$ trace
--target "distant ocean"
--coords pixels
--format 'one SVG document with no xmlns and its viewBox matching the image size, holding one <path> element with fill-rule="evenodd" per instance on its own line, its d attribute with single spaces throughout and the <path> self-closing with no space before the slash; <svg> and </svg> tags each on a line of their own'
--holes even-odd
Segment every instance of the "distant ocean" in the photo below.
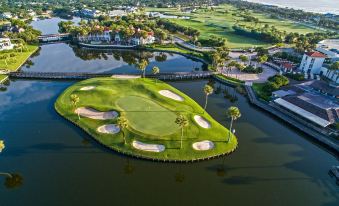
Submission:
<svg viewBox="0 0 339 206">
<path fill-rule="evenodd" d="M 265 4 L 272 5 L 274 5 L 282 7 L 287 7 L 297 9 L 301 9 L 305 11 L 313 12 L 318 13 L 330 13 L 339 15 L 339 0 L 246 0 L 246 1 Z"/>
</svg>

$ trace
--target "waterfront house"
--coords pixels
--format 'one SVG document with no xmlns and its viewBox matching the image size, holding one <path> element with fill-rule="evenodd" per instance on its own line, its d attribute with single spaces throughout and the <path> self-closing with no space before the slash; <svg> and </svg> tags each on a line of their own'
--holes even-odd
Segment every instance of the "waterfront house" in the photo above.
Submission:
<svg viewBox="0 0 339 206">
<path fill-rule="evenodd" d="M 119 31 L 116 31 L 114 37 L 114 41 L 117 42 L 121 42 L 122 40 L 120 36 L 120 35 Z"/>
<path fill-rule="evenodd" d="M 6 50 L 10 50 L 14 48 L 14 45 L 12 44 L 10 39 L 8 38 L 0 38 L 0 51 Z"/>
<path fill-rule="evenodd" d="M 326 57 L 327 59 L 327 56 L 319 52 L 315 51 L 311 52 L 306 52 L 303 57 L 299 68 L 302 72 L 310 74 L 316 74 L 316 75 L 320 74 L 322 66 L 325 60 Z"/>
<path fill-rule="evenodd" d="M 91 33 L 85 36 L 79 36 L 77 37 L 78 41 L 83 42 L 89 42 L 93 41 L 98 42 L 111 42 L 111 30 L 108 29 L 110 28 L 105 28 L 102 33 Z"/>
<path fill-rule="evenodd" d="M 141 34 L 142 31 L 139 29 L 138 29 L 135 34 L 133 38 L 131 39 L 131 43 L 134 45 L 140 45 L 153 44 L 155 41 L 154 33 L 152 32 L 147 32 L 147 36 L 145 37 L 144 38 Z"/>
</svg>

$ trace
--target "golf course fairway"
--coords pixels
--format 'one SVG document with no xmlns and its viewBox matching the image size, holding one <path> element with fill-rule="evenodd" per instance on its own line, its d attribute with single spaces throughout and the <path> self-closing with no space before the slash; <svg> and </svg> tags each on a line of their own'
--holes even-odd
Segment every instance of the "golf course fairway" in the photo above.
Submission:
<svg viewBox="0 0 339 206">
<path fill-rule="evenodd" d="M 58 98 L 55 104 L 55 108 L 59 114 L 84 130 L 100 143 L 108 148 L 124 154 L 147 159 L 163 161 L 190 161 L 206 159 L 230 153 L 237 148 L 237 139 L 233 134 L 229 134 L 229 130 L 213 119 L 199 104 L 183 93 L 164 82 L 146 78 L 132 79 L 104 78 L 95 78 L 76 83 L 65 90 Z M 181 125 L 175 120 L 180 116 L 186 120 L 185 126 Z M 125 126 L 121 126 L 121 119 L 125 120 Z"/>
</svg>

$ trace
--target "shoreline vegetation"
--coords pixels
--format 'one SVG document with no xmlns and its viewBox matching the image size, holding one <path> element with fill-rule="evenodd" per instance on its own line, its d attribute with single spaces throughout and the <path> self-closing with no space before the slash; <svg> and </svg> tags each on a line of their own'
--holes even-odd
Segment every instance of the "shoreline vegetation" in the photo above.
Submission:
<svg viewBox="0 0 339 206">
<path fill-rule="evenodd" d="M 11 55 L 9 54 L 14 54 L 14 56 L 6 59 L 1 59 L 0 62 L 0 70 L 2 70 L 12 72 L 18 71 L 27 61 L 37 50 L 38 52 L 39 46 L 37 45 L 27 45 L 27 50 L 20 52 L 22 51 L 4 51 L 0 52 L 1 55 L 6 54 Z M 0 74 L 0 83 L 5 82 L 8 77 L 8 75 L 2 74 Z"/>
</svg>

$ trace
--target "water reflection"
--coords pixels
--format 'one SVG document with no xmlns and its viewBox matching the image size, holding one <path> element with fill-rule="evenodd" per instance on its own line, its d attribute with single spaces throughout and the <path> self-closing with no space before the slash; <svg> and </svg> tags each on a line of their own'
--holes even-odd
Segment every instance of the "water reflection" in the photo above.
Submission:
<svg viewBox="0 0 339 206">
<path fill-rule="evenodd" d="M 84 72 L 101 73 L 105 72 L 116 73 L 123 73 L 136 74 L 140 73 L 136 69 L 134 65 L 142 59 L 147 59 L 150 63 L 146 69 L 146 73 L 151 73 L 154 66 L 158 66 L 162 72 L 178 72 L 202 70 L 203 63 L 189 59 L 183 56 L 175 54 L 163 52 L 153 52 L 129 50 L 95 50 L 62 43 L 58 44 L 43 45 L 38 53 L 30 59 L 31 61 L 28 69 L 24 67 L 21 69 L 25 71 L 46 72 Z"/>
<path fill-rule="evenodd" d="M 31 81 L 33 89 L 22 86 L 27 81 L 14 81 L 6 92 L 0 93 L 0 101 L 5 96 L 11 97 L 13 102 L 21 98 L 22 91 L 12 88 L 21 87 L 33 95 L 49 90 L 54 94 L 50 98 L 25 104 L 14 104 L 1 108 L 0 134 L 8 145 L 8 149 L 0 157 L 1 171 L 19 171 L 25 174 L 25 184 L 18 190 L 8 190 L 4 187 L 0 187 L 1 205 L 54 205 L 66 201 L 70 204 L 94 205 L 92 204 L 108 205 L 113 201 L 118 205 L 157 205 L 160 201 L 164 205 L 178 204 L 174 197 L 180 197 L 180 203 L 187 205 L 223 205 L 227 202 L 242 205 L 273 205 L 279 203 L 290 205 L 337 205 L 339 193 L 334 181 L 327 174 L 328 169 L 338 161 L 322 149 L 308 141 L 305 136 L 288 126 L 250 105 L 245 98 L 237 93 L 238 101 L 233 103 L 225 99 L 222 93 L 210 95 L 208 113 L 224 126 L 229 126 L 229 120 L 226 115 L 226 108 L 235 104 L 240 108 L 243 117 L 235 124 L 239 140 L 239 148 L 229 156 L 213 160 L 189 164 L 166 164 L 129 158 L 106 149 L 94 141 L 80 129 L 58 116 L 53 109 L 55 98 L 73 82 L 57 82 Z M 204 101 L 202 88 L 208 81 L 194 81 L 190 82 L 177 82 L 169 83 L 203 105 Z M 91 146 L 82 143 L 83 139 L 88 139 Z M 84 196 L 94 196 L 98 198 L 81 198 Z M 100 182 L 93 176 L 106 180 Z M 59 194 L 57 200 L 54 194 Z"/>
</svg>

